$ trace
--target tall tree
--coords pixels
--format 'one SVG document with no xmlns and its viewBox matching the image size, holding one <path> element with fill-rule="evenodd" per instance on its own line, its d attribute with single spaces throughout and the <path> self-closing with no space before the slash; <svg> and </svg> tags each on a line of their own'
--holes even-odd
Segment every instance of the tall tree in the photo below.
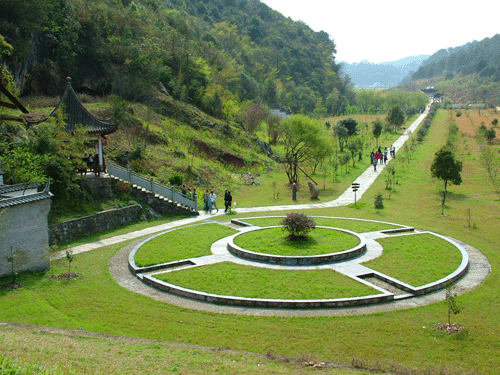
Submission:
<svg viewBox="0 0 500 375">
<path fill-rule="evenodd" d="M 358 130 L 356 125 L 358 124 L 356 120 L 352 118 L 347 118 L 349 119 L 344 119 L 340 121 L 334 126 L 333 131 L 339 142 L 340 151 L 343 151 L 344 144 L 346 144 L 352 136 L 356 134 Z"/>
<path fill-rule="evenodd" d="M 431 172 L 432 176 L 444 181 L 444 186 L 442 204 L 442 215 L 444 215 L 444 210 L 448 183 L 456 185 L 460 185 L 462 182 L 461 174 L 460 173 L 462 170 L 462 162 L 456 160 L 454 155 L 452 151 L 443 147 L 436 153 L 433 161 L 431 167 Z"/>
<path fill-rule="evenodd" d="M 318 121 L 314 120 L 302 115 L 295 115 L 282 121 L 281 126 L 281 136 L 283 140 L 286 164 L 285 171 L 288 177 L 290 183 L 297 181 L 300 162 L 308 161 L 319 154 L 324 150 L 330 147 L 326 138 L 322 133 L 322 124 Z"/>
<path fill-rule="evenodd" d="M 377 147 L 378 145 L 378 139 L 380 136 L 383 130 L 383 125 L 381 121 L 377 119 L 373 123 L 373 128 L 372 132 L 374 137 L 377 141 Z"/>
<path fill-rule="evenodd" d="M 398 106 L 393 106 L 389 111 L 386 120 L 390 125 L 394 126 L 394 132 L 398 129 L 404 124 L 405 120 L 405 115 L 402 109 Z"/>
</svg>

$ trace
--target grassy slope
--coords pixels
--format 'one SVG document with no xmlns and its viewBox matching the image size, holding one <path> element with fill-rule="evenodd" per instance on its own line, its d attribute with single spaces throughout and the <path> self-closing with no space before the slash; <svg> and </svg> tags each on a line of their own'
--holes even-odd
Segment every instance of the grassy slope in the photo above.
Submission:
<svg viewBox="0 0 500 375">
<path fill-rule="evenodd" d="M 489 184 L 477 176 L 481 170 L 477 158 L 464 155 L 463 186 L 452 186 L 445 217 L 441 216 L 437 191 L 440 185 L 431 179 L 429 169 L 435 151 L 442 145 L 445 133 L 444 114 L 439 114 L 424 144 L 414 153 L 414 160 L 406 170 L 390 200 L 385 200 L 385 208 L 379 212 L 373 208 L 373 197 L 376 192 L 385 190 L 383 179 L 379 179 L 362 198 L 358 209 L 346 207 L 310 210 L 307 214 L 358 217 L 394 222 L 431 230 L 460 239 L 476 247 L 487 255 L 493 267 L 492 273 L 481 286 L 459 297 L 459 301 L 466 309 L 454 320 L 468 328 L 466 335 L 448 336 L 431 328 L 435 323 L 446 320 L 446 307 L 440 303 L 419 308 L 364 316 L 296 318 L 260 317 L 221 315 L 194 311 L 164 304 L 128 292 L 114 283 L 107 269 L 107 260 L 120 246 L 115 246 L 79 256 L 80 261 L 73 262 L 72 268 L 84 275 L 83 279 L 66 282 L 37 278 L 25 283 L 27 288 L 12 292 L 1 292 L 2 308 L 0 312 L 0 320 L 88 330 L 170 341 L 300 357 L 306 355 L 315 358 L 351 364 L 353 358 L 360 358 L 363 363 L 374 365 L 378 363 L 389 367 L 396 363 L 411 367 L 426 368 L 446 367 L 450 369 L 491 373 L 497 371 L 500 361 L 498 356 L 500 327 L 497 311 L 499 303 L 498 272 L 500 241 L 495 224 L 499 218 L 498 201 Z M 466 228 L 465 212 L 471 210 L 473 222 L 477 223 L 477 229 Z M 63 272 L 65 266 L 63 261 L 56 261 L 52 272 Z"/>
</svg>

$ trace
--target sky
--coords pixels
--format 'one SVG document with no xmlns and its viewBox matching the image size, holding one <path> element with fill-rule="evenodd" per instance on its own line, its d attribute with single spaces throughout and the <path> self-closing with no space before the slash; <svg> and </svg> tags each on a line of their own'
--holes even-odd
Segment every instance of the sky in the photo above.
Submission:
<svg viewBox="0 0 500 375">
<path fill-rule="evenodd" d="M 477 0 L 470 2 L 461 2 L 446 0 L 421 0 L 409 2 L 398 0 L 340 0 L 260 0 L 271 8 L 295 21 L 302 21 L 314 30 L 327 32 L 334 41 L 337 49 L 336 60 L 351 63 L 367 60 L 376 63 L 399 60 L 406 57 L 424 54 L 431 55 L 441 49 L 460 46 L 475 40 L 479 41 L 500 33 L 500 3 L 494 0 Z"/>
</svg>

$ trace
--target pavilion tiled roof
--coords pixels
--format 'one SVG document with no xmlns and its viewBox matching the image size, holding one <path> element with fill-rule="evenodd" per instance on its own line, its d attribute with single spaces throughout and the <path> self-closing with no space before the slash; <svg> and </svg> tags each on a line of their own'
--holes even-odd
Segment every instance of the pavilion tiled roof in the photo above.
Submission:
<svg viewBox="0 0 500 375">
<path fill-rule="evenodd" d="M 77 126 L 83 126 L 88 128 L 88 133 L 92 135 L 103 135 L 110 134 L 117 131 L 117 125 L 112 124 L 110 120 L 101 120 L 93 116 L 82 104 L 78 98 L 71 85 L 71 79 L 68 77 L 68 83 L 65 92 L 63 96 L 58 104 L 49 116 L 56 117 L 60 107 L 66 115 L 65 123 L 66 123 L 64 130 L 70 133 L 74 132 Z"/>
</svg>

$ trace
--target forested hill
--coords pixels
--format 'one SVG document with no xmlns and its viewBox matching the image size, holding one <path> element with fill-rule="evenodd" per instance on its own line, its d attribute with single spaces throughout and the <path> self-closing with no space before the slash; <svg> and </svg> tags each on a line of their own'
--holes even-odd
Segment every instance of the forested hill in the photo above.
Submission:
<svg viewBox="0 0 500 375">
<path fill-rule="evenodd" d="M 437 77 L 446 73 L 450 79 L 454 74 L 459 74 L 463 76 L 470 75 L 477 73 L 482 77 L 491 77 L 497 81 L 500 80 L 500 34 L 497 34 L 491 38 L 487 38 L 481 41 L 475 41 L 460 47 L 440 50 L 431 56 L 422 65 L 411 77 L 412 80 Z"/>
<path fill-rule="evenodd" d="M 228 117 L 246 101 L 260 101 L 269 105 L 278 105 L 299 112 L 312 112 L 320 105 L 324 111 L 335 113 L 342 104 L 354 99 L 350 83 L 339 76 L 339 66 L 335 61 L 335 44 L 327 33 L 314 31 L 305 24 L 286 18 L 258 0 L 203 0 L 198 2 L 181 0 L 0 0 L 0 42 L 13 47 L 13 53 L 2 47 L 1 62 L 6 63 L 23 95 L 36 94 L 56 95 L 62 92 L 66 76 L 72 76 L 75 89 L 84 89 L 97 94 L 117 94 L 128 100 L 145 100 L 150 94 L 150 89 L 161 83 L 174 98 L 193 104 L 215 117 Z"/>
</svg>

